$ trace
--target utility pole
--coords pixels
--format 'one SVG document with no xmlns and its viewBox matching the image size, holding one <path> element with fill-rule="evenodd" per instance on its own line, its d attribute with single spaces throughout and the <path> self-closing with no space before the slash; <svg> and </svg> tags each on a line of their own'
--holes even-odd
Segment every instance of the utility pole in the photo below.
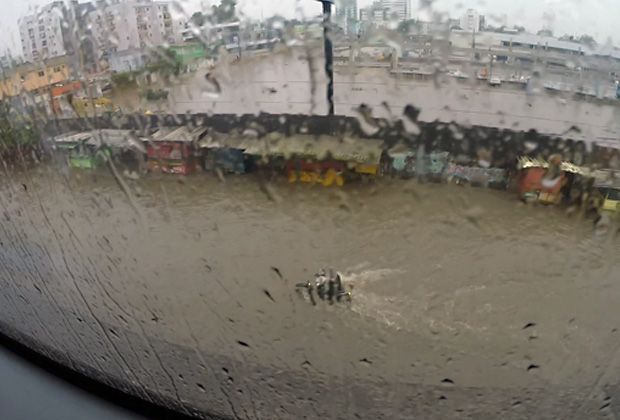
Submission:
<svg viewBox="0 0 620 420">
<path fill-rule="evenodd" d="M 475 56 L 476 42 L 475 34 L 476 36 L 475 27 L 472 31 L 472 64 L 475 60 Z"/>
<path fill-rule="evenodd" d="M 323 11 L 324 42 L 325 70 L 328 81 L 327 88 L 328 115 L 334 115 L 333 88 L 333 46 L 331 38 L 331 7 L 333 3 L 333 0 L 317 0 L 322 3 Z"/>
</svg>

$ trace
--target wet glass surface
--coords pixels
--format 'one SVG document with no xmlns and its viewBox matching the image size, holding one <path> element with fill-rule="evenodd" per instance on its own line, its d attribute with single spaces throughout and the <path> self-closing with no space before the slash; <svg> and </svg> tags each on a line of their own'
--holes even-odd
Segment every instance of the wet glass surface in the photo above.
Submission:
<svg viewBox="0 0 620 420">
<path fill-rule="evenodd" d="M 325 8 L 318 2 L 257 6 L 225 0 L 215 5 L 138 1 L 55 4 L 26 12 L 18 24 L 20 52 L 7 53 L 2 65 L 0 124 L 2 175 L 0 182 L 0 331 L 68 367 L 148 401 L 197 417 L 268 418 L 525 418 L 606 418 L 615 416 L 619 365 L 616 307 L 618 295 L 620 130 L 618 112 L 620 57 L 611 28 L 587 26 L 606 9 L 570 1 L 565 9 L 550 3 L 541 12 L 498 5 L 342 1 Z M 53 52 L 42 43 L 55 34 L 38 26 L 58 16 L 62 51 Z M 584 33 L 561 36 L 568 26 Z"/>
</svg>

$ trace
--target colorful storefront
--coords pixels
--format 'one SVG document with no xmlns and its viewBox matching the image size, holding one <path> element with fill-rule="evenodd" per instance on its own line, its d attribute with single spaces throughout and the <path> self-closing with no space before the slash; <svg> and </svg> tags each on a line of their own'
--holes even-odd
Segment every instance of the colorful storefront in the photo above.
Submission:
<svg viewBox="0 0 620 420">
<path fill-rule="evenodd" d="M 381 172 L 380 167 L 382 152 L 382 141 L 373 139 L 362 139 L 338 138 L 331 136 L 297 135 L 273 140 L 258 140 L 247 148 L 245 153 L 283 168 L 288 179 L 292 183 L 300 182 L 328 186 L 343 186 L 347 178 L 361 177 L 365 178 L 378 176 Z"/>
<path fill-rule="evenodd" d="M 390 150 L 388 153 L 391 165 L 391 172 L 406 178 L 414 175 L 436 181 L 440 181 L 444 179 L 444 173 L 448 165 L 449 153 L 440 151 L 427 153 L 423 153 L 420 151 L 414 151 L 403 146 Z"/>
<path fill-rule="evenodd" d="M 413 176 L 415 173 L 415 153 L 410 151 L 394 152 L 390 150 L 389 155 L 391 162 L 391 166 L 390 170 L 394 173 L 406 177 Z"/>
<path fill-rule="evenodd" d="M 205 137 L 199 144 L 202 154 L 203 168 L 207 171 L 222 171 L 223 173 L 240 174 L 246 173 L 251 166 L 251 158 L 244 153 L 248 146 L 249 142 L 233 135 L 225 134 L 213 134 Z"/>
<path fill-rule="evenodd" d="M 487 168 L 476 166 L 464 166 L 453 163 L 449 163 L 445 171 L 445 177 L 450 182 L 461 183 L 465 183 L 477 186 L 503 188 L 507 188 L 508 180 L 506 170 L 499 168 Z"/>
<path fill-rule="evenodd" d="M 67 163 L 69 167 L 80 169 L 95 169 L 101 166 L 111 159 L 115 165 L 119 165 L 123 169 L 133 171 L 142 172 L 142 165 L 144 161 L 144 149 L 141 143 L 130 130 L 103 129 L 77 133 L 72 133 L 50 139 L 52 148 L 61 160 Z"/>
<path fill-rule="evenodd" d="M 333 186 L 343 186 L 345 182 L 344 175 L 346 168 L 346 164 L 340 161 L 332 160 L 315 161 L 303 159 L 293 159 L 286 162 L 286 171 L 289 182 L 294 183 L 299 182 L 303 183 L 318 184 L 322 185 L 326 187 Z"/>
<path fill-rule="evenodd" d="M 559 204 L 562 199 L 562 192 L 569 178 L 568 174 L 585 176 L 585 171 L 581 168 L 569 162 L 562 161 L 560 156 L 554 155 L 547 161 L 525 157 L 521 158 L 518 163 L 519 174 L 518 183 L 518 193 L 520 198 L 528 202 L 536 201 L 545 204 Z"/>
<path fill-rule="evenodd" d="M 620 214 L 620 183 L 616 182 L 614 185 L 609 183 L 596 185 L 596 189 L 601 201 L 601 210 L 610 212 L 614 212 Z"/>
<path fill-rule="evenodd" d="M 91 132 L 83 132 L 81 133 L 74 133 L 57 137 L 53 139 L 53 147 L 55 151 L 59 152 L 62 159 L 67 163 L 69 167 L 79 169 L 94 169 L 102 165 L 109 155 L 104 149 L 100 148 Z"/>
<path fill-rule="evenodd" d="M 143 139 L 147 157 L 147 169 L 151 172 L 159 172 L 169 174 L 175 174 L 188 175 L 197 171 L 200 163 L 196 144 L 205 133 L 207 129 L 201 128 L 191 130 L 186 127 L 180 127 L 176 128 L 163 128 L 154 133 L 151 137 Z"/>
<path fill-rule="evenodd" d="M 106 147 L 102 147 L 100 148 L 92 144 L 84 142 L 71 149 L 68 159 L 70 167 L 78 169 L 95 169 L 103 165 L 111 155 L 110 150 Z"/>
</svg>

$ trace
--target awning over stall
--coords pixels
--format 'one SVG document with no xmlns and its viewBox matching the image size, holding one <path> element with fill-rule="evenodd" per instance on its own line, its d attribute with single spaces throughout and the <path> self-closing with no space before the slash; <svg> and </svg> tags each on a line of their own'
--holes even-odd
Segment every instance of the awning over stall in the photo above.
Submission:
<svg viewBox="0 0 620 420">
<path fill-rule="evenodd" d="M 53 142 L 58 146 L 62 148 L 70 148 L 78 144 L 90 141 L 92 138 L 92 132 L 88 132 L 70 133 L 60 136 L 54 137 Z"/>
<path fill-rule="evenodd" d="M 191 129 L 182 125 L 182 127 L 165 127 L 158 130 L 151 136 L 143 139 L 144 141 L 161 142 L 198 142 L 207 130 L 206 128 L 202 127 Z"/>
<path fill-rule="evenodd" d="M 256 139 L 250 139 L 236 134 L 214 133 L 206 136 L 200 140 L 199 145 L 200 148 L 211 149 L 230 149 L 245 150 L 260 141 Z"/>
<path fill-rule="evenodd" d="M 110 129 L 102 129 L 92 131 L 92 139 L 88 143 L 97 146 L 105 145 L 115 149 L 133 149 L 144 152 L 144 148 L 139 139 L 132 130 Z"/>
<path fill-rule="evenodd" d="M 309 135 L 298 135 L 290 137 L 286 137 L 278 139 L 262 139 L 254 140 L 244 153 L 252 155 L 282 156 L 288 158 L 295 156 L 321 160 L 329 158 L 344 161 L 368 164 L 378 164 L 383 150 L 381 140 L 371 139 L 360 139 L 346 138 L 342 139 L 327 135 L 317 137 Z"/>
<path fill-rule="evenodd" d="M 527 157 L 520 157 L 518 164 L 518 169 L 539 168 L 545 168 L 545 169 L 549 167 L 549 162 L 540 159 Z M 578 174 L 581 175 L 585 175 L 589 173 L 589 171 L 587 168 L 583 168 L 570 162 L 564 161 L 561 164 L 560 169 L 565 172 Z"/>
</svg>

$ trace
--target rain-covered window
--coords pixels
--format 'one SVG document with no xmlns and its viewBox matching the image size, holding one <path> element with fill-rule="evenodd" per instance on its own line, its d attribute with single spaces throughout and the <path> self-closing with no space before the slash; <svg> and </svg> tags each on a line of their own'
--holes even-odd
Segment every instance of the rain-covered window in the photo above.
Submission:
<svg viewBox="0 0 620 420">
<path fill-rule="evenodd" d="M 612 418 L 617 415 L 620 274 L 620 38 L 617 31 L 617 4 L 611 0 L 548 2 L 420 0 L 213 0 L 209 1 L 127 0 L 32 1 L 3 4 L 0 28 L 0 333 L 62 366 L 155 407 L 201 418 L 271 419 L 322 418 Z"/>
</svg>

